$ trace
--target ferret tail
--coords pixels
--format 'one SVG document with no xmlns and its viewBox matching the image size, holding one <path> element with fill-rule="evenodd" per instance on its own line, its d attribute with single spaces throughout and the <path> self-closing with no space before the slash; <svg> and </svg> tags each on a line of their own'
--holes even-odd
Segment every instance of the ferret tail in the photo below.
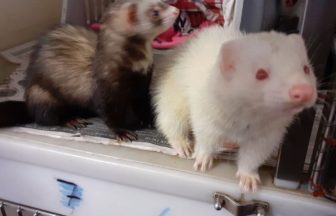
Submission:
<svg viewBox="0 0 336 216">
<path fill-rule="evenodd" d="M 0 102 L 0 128 L 5 127 L 7 127 L 19 125 L 31 123 L 33 122 L 33 120 L 29 115 L 25 102 L 21 101 L 7 101 L 3 102 Z"/>
</svg>

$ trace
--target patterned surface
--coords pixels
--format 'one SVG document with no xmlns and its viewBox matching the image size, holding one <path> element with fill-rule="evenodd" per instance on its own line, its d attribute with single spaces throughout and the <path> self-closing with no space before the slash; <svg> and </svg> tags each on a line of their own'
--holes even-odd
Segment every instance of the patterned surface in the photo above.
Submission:
<svg viewBox="0 0 336 216">
<path fill-rule="evenodd" d="M 85 137 L 86 136 L 100 137 L 103 138 L 115 139 L 115 134 L 105 125 L 101 119 L 97 118 L 92 118 L 88 120 L 91 124 L 84 128 L 74 129 L 58 126 L 51 127 L 41 126 L 34 123 L 26 125 L 23 127 L 34 129 L 42 130 L 44 131 L 63 132 Z M 136 133 L 138 136 L 138 142 L 145 142 L 165 147 L 170 147 L 168 143 L 164 137 L 154 129 L 145 129 L 141 130 L 137 130 Z"/>
</svg>

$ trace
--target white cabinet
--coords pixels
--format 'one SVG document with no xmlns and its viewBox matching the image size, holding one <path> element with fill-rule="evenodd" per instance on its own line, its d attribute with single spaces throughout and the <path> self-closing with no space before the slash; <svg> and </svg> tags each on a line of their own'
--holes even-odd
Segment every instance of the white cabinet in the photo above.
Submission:
<svg viewBox="0 0 336 216">
<path fill-rule="evenodd" d="M 241 195 L 234 176 L 235 167 L 231 164 L 223 162 L 207 173 L 203 174 L 195 172 L 191 169 L 192 161 L 152 152 L 143 151 L 117 146 L 109 146 L 80 142 L 72 142 L 20 133 L 15 133 L 8 130 L 1 130 L 0 135 L 0 198 L 33 207 L 64 215 L 85 216 L 223 216 L 232 215 L 224 210 L 215 211 L 213 196 L 215 192 L 223 192 L 237 198 Z M 268 170 L 262 170 L 262 177 L 265 187 L 258 193 L 246 197 L 270 202 L 271 210 L 270 215 L 285 216 L 291 215 L 320 216 L 329 216 L 336 215 L 336 204 L 323 200 L 316 199 L 304 192 L 283 190 L 273 187 Z"/>
</svg>

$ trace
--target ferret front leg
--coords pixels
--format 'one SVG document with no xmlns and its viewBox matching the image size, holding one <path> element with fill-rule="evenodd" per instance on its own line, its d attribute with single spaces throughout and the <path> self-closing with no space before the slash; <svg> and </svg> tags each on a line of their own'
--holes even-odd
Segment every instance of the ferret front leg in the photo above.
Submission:
<svg viewBox="0 0 336 216">
<path fill-rule="evenodd" d="M 218 145 L 220 142 L 220 137 L 210 133 L 207 133 L 207 131 L 202 131 L 196 132 L 197 130 L 195 132 L 195 158 L 194 169 L 197 170 L 204 172 L 207 170 L 212 168 L 213 164 L 214 156 L 216 153 L 218 149 Z"/>
<path fill-rule="evenodd" d="M 109 127 L 114 132 L 116 136 L 116 140 L 119 142 L 129 142 L 137 140 L 137 134 L 131 130 L 135 129 L 134 128 L 134 124 L 133 126 L 129 121 L 133 121 L 133 116 L 131 112 L 127 112 L 127 107 L 120 107 L 117 105 L 114 110 L 112 109 L 105 113 L 105 117 L 104 118 L 105 122 Z M 131 118 L 132 120 L 129 119 Z"/>
<path fill-rule="evenodd" d="M 281 137 L 279 133 L 274 136 L 265 136 L 258 139 L 252 141 L 254 142 L 245 143 L 240 146 L 238 161 L 237 160 L 238 167 L 237 174 L 236 174 L 239 179 L 239 184 L 241 188 L 244 192 L 255 192 L 258 188 L 258 183 L 260 183 L 260 178 L 258 173 L 258 169 L 271 155 L 275 149 L 281 141 Z"/>
<path fill-rule="evenodd" d="M 107 126 L 116 134 L 116 138 L 118 142 L 126 142 L 133 141 L 137 139 L 137 135 L 132 131 L 133 127 L 132 123 L 134 123 L 134 113 L 130 108 L 130 107 L 127 95 L 125 95 L 125 92 L 119 91 L 117 89 L 109 88 L 109 85 L 105 84 L 100 87 L 98 94 L 96 97 L 95 105 L 99 115 L 104 121 Z"/>
<path fill-rule="evenodd" d="M 168 140 L 169 144 L 175 149 L 180 157 L 191 157 L 193 148 L 190 138 L 190 133 L 191 131 L 189 117 L 189 112 L 188 108 L 185 103 L 185 98 L 180 95 L 172 94 L 167 94 L 163 97 L 160 97 L 156 107 L 157 111 L 156 124 L 157 128 L 165 135 Z"/>
<path fill-rule="evenodd" d="M 218 149 L 218 148 L 222 141 L 222 137 L 221 135 L 222 131 L 217 128 L 213 123 L 212 117 L 211 113 L 205 114 L 208 108 L 202 105 L 204 104 L 199 104 L 200 98 L 196 98 L 193 100 L 191 100 L 191 104 L 193 104 L 191 111 L 191 124 L 193 129 L 193 133 L 195 141 L 195 162 L 193 166 L 195 170 L 198 170 L 204 172 L 209 169 L 212 168 L 213 164 L 214 157 Z"/>
</svg>

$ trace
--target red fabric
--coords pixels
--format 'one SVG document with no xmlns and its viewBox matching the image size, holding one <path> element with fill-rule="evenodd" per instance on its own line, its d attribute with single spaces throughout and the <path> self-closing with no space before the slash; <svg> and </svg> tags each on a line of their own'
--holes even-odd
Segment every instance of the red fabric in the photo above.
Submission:
<svg viewBox="0 0 336 216">
<path fill-rule="evenodd" d="M 174 48 L 182 44 L 194 36 L 200 31 L 204 28 L 206 28 L 213 25 L 217 24 L 209 21 L 203 21 L 199 26 L 198 30 L 196 30 L 190 34 L 188 35 L 183 35 L 179 32 L 174 31 L 173 27 L 168 30 L 157 37 L 152 43 L 152 47 L 156 49 L 169 49 Z"/>
<path fill-rule="evenodd" d="M 198 10 L 197 6 L 191 1 L 193 0 L 178 0 L 175 4 L 171 4 L 174 6 L 182 10 Z M 205 0 L 203 1 L 208 8 L 211 9 L 219 8 L 219 10 L 222 6 L 222 4 L 223 0 Z"/>
<path fill-rule="evenodd" d="M 224 23 L 224 19 L 222 15 L 222 0 L 205 0 L 204 3 L 206 7 L 215 13 L 220 15 L 214 23 L 210 21 L 206 20 L 205 16 L 197 7 L 191 0 L 180 0 L 176 3 L 172 5 L 180 9 L 186 11 L 189 17 L 192 27 L 200 29 L 216 24 L 223 25 Z M 157 49 L 166 49 L 173 48 L 183 43 L 190 38 L 197 34 L 198 30 L 195 31 L 189 35 L 183 35 L 179 32 L 176 32 L 172 26 L 171 28 L 161 34 L 153 41 L 152 46 Z M 88 27 L 95 31 L 99 31 L 101 23 L 93 23 Z"/>
<path fill-rule="evenodd" d="M 203 2 L 206 8 L 219 15 L 215 22 L 215 23 L 208 21 L 205 16 L 203 12 L 196 6 L 192 0 L 178 0 L 175 4 L 171 4 L 181 10 L 183 10 L 187 12 L 190 21 L 193 28 L 201 29 L 209 26 L 215 24 L 224 25 L 224 18 L 222 14 L 222 6 L 223 0 L 204 0 Z M 189 35 L 183 35 L 179 32 L 175 32 L 173 28 L 171 28 L 160 35 L 154 40 L 152 44 L 154 48 L 159 49 L 166 49 L 173 48 L 183 43 L 190 38 L 197 34 L 198 30 L 195 31 Z"/>
<path fill-rule="evenodd" d="M 186 10 L 188 14 L 193 27 L 197 27 L 199 25 L 204 21 L 205 21 L 205 17 L 204 15 L 192 1 L 193 0 L 180 0 L 173 4 L 172 5 L 180 9 L 181 10 Z M 224 18 L 222 14 L 222 6 L 223 0 L 204 0 L 203 2 L 207 8 L 211 10 L 213 12 L 219 15 L 219 16 L 216 21 L 218 24 L 223 25 L 224 23 Z"/>
<path fill-rule="evenodd" d="M 177 1 L 175 4 L 171 4 L 174 6 L 180 9 L 181 10 L 198 10 L 198 9 L 194 3 L 188 0 L 181 0 Z"/>
<path fill-rule="evenodd" d="M 191 26 L 194 28 L 198 27 L 204 20 L 205 22 L 205 17 L 203 13 L 201 12 L 187 12 L 189 18 L 191 23 Z"/>
</svg>

